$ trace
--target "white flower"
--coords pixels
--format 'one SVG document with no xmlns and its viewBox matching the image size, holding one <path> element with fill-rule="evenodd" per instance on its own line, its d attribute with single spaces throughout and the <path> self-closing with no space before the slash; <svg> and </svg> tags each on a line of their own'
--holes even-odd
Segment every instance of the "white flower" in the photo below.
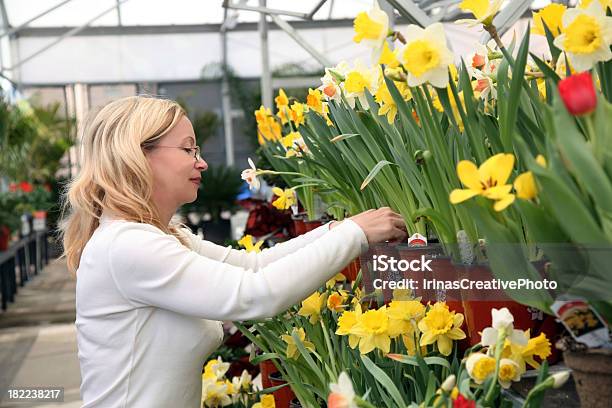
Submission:
<svg viewBox="0 0 612 408">
<path fill-rule="evenodd" d="M 372 62 L 376 64 L 382 51 L 385 40 L 389 32 L 389 19 L 386 13 L 380 8 L 376 0 L 371 9 L 367 12 L 362 12 L 358 14 L 354 21 L 354 28 L 355 32 L 354 41 L 357 43 L 363 43 L 372 48 Z"/>
<path fill-rule="evenodd" d="M 202 403 L 207 407 L 214 407 L 227 406 L 232 404 L 232 400 L 228 394 L 228 387 L 226 383 L 212 379 L 203 380 L 202 387 Z"/>
<path fill-rule="evenodd" d="M 456 21 L 457 24 L 466 24 L 470 27 L 480 24 L 484 24 L 486 25 L 491 24 L 493 19 L 501 7 L 503 0 L 464 0 L 459 4 L 459 8 L 463 11 L 470 11 L 477 19 L 461 19 Z"/>
<path fill-rule="evenodd" d="M 484 346 L 494 346 L 497 342 L 500 331 L 505 332 L 507 339 L 513 343 L 519 345 L 526 345 L 527 341 L 523 330 L 515 330 L 513 326 L 514 318 L 507 308 L 498 309 L 493 308 L 491 311 L 492 313 L 492 327 L 488 327 L 483 330 L 481 338 L 481 344 Z"/>
<path fill-rule="evenodd" d="M 454 387 L 456 383 L 456 377 L 454 374 L 450 374 L 445 380 L 442 384 L 440 388 L 444 391 L 447 392 L 451 392 Z"/>
<path fill-rule="evenodd" d="M 415 87 L 427 82 L 438 88 L 445 88 L 448 84 L 449 76 L 448 69 L 449 65 L 453 63 L 453 54 L 448 48 L 443 25 L 440 23 L 435 23 L 424 29 L 415 25 L 409 25 L 405 32 L 405 36 L 407 43 L 402 52 L 402 61 L 404 66 L 408 72 L 408 86 Z"/>
<path fill-rule="evenodd" d="M 338 382 L 329 384 L 331 392 L 328 397 L 328 408 L 356 408 L 358 407 L 355 401 L 355 392 L 351 381 L 346 372 L 342 372 L 338 378 Z"/>
<path fill-rule="evenodd" d="M 505 389 L 509 388 L 512 381 L 516 382 L 520 380 L 521 374 L 518 364 L 514 361 L 510 359 L 506 358 L 502 358 L 500 361 L 498 377 L 498 380 L 501 386 Z"/>
<path fill-rule="evenodd" d="M 247 370 L 243 370 L 240 377 L 237 376 L 233 377 L 232 382 L 233 387 L 235 392 L 239 392 L 241 390 L 248 390 L 252 380 L 252 376 L 249 374 Z"/>
<path fill-rule="evenodd" d="M 322 85 L 318 88 L 328 100 L 330 99 L 338 101 L 341 99 L 341 92 L 340 83 L 344 81 L 346 75 L 350 69 L 349 65 L 346 61 L 342 61 L 334 67 L 325 69 L 325 75 L 321 79 Z"/>
<path fill-rule="evenodd" d="M 610 60 L 612 57 L 612 51 L 609 49 L 612 42 L 612 17 L 607 17 L 600 2 L 596 1 L 592 1 L 590 5 L 585 9 L 568 9 L 564 14 L 562 18 L 563 28 L 563 32 L 555 38 L 554 45 L 566 52 L 572 66 L 576 71 L 580 72 L 591 69 L 597 62 Z"/>
<path fill-rule="evenodd" d="M 563 386 L 569 378 L 570 374 L 570 373 L 569 369 L 565 371 L 559 372 L 552 375 L 553 381 L 553 388 L 557 389 Z"/>
<path fill-rule="evenodd" d="M 359 99 L 361 106 L 365 109 L 369 109 L 369 105 L 365 93 L 367 89 L 372 95 L 377 92 L 381 70 L 379 66 L 375 66 L 370 68 L 365 67 L 360 61 L 357 61 L 352 69 L 348 71 L 345 77 L 345 81 L 342 83 L 342 87 L 345 92 L 346 99 L 351 108 L 355 108 L 355 99 Z"/>
<path fill-rule="evenodd" d="M 260 182 L 257 176 L 257 169 L 251 158 L 248 158 L 248 162 L 250 166 L 250 168 L 243 170 L 240 177 L 248 183 L 251 190 L 258 190 L 260 187 Z"/>
</svg>

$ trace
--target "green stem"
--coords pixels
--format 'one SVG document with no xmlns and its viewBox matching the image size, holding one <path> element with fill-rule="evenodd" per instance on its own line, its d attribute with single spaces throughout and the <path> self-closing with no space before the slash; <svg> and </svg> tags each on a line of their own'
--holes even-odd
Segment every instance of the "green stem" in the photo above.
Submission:
<svg viewBox="0 0 612 408">
<path fill-rule="evenodd" d="M 335 377 L 339 376 L 337 366 L 336 368 L 335 354 L 330 341 L 329 334 L 325 325 L 322 318 L 321 320 L 320 318 L 320 324 L 323 331 L 323 333 L 327 349 L 328 349 L 328 353 L 329 359 L 331 362 L 332 370 Z"/>
<path fill-rule="evenodd" d="M 500 361 L 506 337 L 506 332 L 503 328 L 498 330 L 498 336 L 497 341 L 495 347 L 495 356 L 496 364 L 494 374 L 494 379 L 491 383 L 487 392 L 485 399 L 485 406 L 491 406 L 495 390 L 497 386 L 497 381 L 499 373 Z"/>
</svg>

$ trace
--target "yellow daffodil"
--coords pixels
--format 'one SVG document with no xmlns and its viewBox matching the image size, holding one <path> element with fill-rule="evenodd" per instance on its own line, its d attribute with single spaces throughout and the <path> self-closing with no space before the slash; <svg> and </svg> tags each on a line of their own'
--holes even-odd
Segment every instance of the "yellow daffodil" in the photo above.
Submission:
<svg viewBox="0 0 612 408">
<path fill-rule="evenodd" d="M 512 185 L 506 183 L 512 171 L 514 163 L 514 156 L 511 154 L 500 153 L 486 160 L 478 169 L 475 164 L 469 161 L 465 160 L 460 161 L 457 166 L 457 173 L 460 180 L 467 189 L 456 189 L 451 192 L 450 197 L 451 203 L 457 204 L 467 200 L 475 196 L 480 195 L 495 201 L 494 208 L 497 211 L 501 211 L 514 201 L 515 197 L 511 192 Z"/>
<path fill-rule="evenodd" d="M 368 310 L 360 316 L 358 323 L 353 330 L 356 335 L 359 336 L 359 349 L 361 354 L 366 354 L 375 349 L 379 349 L 386 354 L 390 352 L 390 337 L 388 333 L 389 321 L 386 311 L 386 306 L 382 306 L 379 310 Z"/>
<path fill-rule="evenodd" d="M 465 12 L 469 12 L 474 15 L 475 19 L 461 19 L 456 21 L 456 23 L 465 24 L 469 26 L 475 26 L 482 23 L 485 26 L 491 25 L 494 18 L 502 6 L 503 0 L 463 0 L 459 5 L 460 9 Z"/>
<path fill-rule="evenodd" d="M 443 302 L 438 302 L 433 305 L 419 322 L 418 327 L 422 333 L 420 345 L 424 346 L 436 343 L 440 353 L 446 356 L 450 355 L 452 349 L 452 340 L 460 340 L 466 337 L 465 333 L 460 328 L 464 320 L 463 314 L 450 311 L 447 305 Z"/>
<path fill-rule="evenodd" d="M 599 2 L 604 10 L 608 8 L 612 9 L 612 0 L 582 0 L 578 6 L 578 8 L 584 9 L 589 7 L 590 5 L 593 1 L 598 2 Z"/>
<path fill-rule="evenodd" d="M 512 381 L 520 381 L 521 373 L 518 365 L 514 360 L 502 358 L 500 361 L 498 376 L 498 381 L 502 388 L 506 389 L 510 387 Z"/>
<path fill-rule="evenodd" d="M 285 210 L 289 208 L 296 203 L 296 198 L 295 191 L 289 188 L 284 190 L 275 186 L 272 191 L 278 198 L 271 203 L 276 208 L 280 210 Z"/>
<path fill-rule="evenodd" d="M 565 5 L 555 3 L 551 3 L 539 11 L 533 13 L 533 26 L 531 32 L 533 34 L 545 36 L 544 23 L 553 36 L 556 37 L 561 33 L 563 27 L 562 24 L 562 18 L 567 8 Z"/>
<path fill-rule="evenodd" d="M 286 94 L 282 88 L 281 88 L 277 97 L 275 97 L 275 103 L 278 111 L 280 111 L 284 108 L 287 108 L 289 105 L 289 100 Z"/>
<path fill-rule="evenodd" d="M 290 116 L 292 121 L 296 126 L 301 126 L 299 125 L 304 124 L 304 104 L 298 102 L 294 102 L 291 106 L 290 112 Z"/>
<path fill-rule="evenodd" d="M 292 131 L 282 138 L 281 142 L 283 146 L 287 149 L 292 148 L 294 144 L 295 141 L 301 138 L 301 136 L 299 132 Z"/>
<path fill-rule="evenodd" d="M 420 301 L 414 300 L 393 300 L 387 309 L 387 314 L 391 323 L 389 333 L 391 337 L 396 337 L 397 335 L 409 333 L 413 332 L 417 327 L 418 322 L 424 317 L 426 308 Z"/>
<path fill-rule="evenodd" d="M 304 348 L 314 353 L 315 348 L 313 343 L 306 340 L 306 336 L 305 332 L 303 328 L 298 329 L 294 328 L 291 334 L 285 334 L 281 336 L 282 340 L 287 343 L 286 354 L 288 358 L 297 359 L 300 355 L 300 354 L 295 341 L 292 335 L 293 333 L 297 333 L 297 335 Z"/>
<path fill-rule="evenodd" d="M 272 116 L 272 114 L 269 108 L 265 108 L 262 104 L 259 109 L 254 112 L 257 124 L 262 124 L 266 122 L 267 117 Z"/>
<path fill-rule="evenodd" d="M 261 252 L 261 247 L 263 243 L 263 240 L 254 243 L 253 240 L 253 236 L 249 235 L 245 235 L 245 236 L 241 238 L 238 242 L 238 244 L 244 247 L 247 252 Z"/>
<path fill-rule="evenodd" d="M 482 384 L 490 376 L 495 372 L 496 361 L 493 357 L 486 355 L 482 353 L 471 353 L 466 362 L 466 369 L 469 375 L 477 384 Z"/>
<path fill-rule="evenodd" d="M 389 32 L 389 20 L 387 14 L 381 9 L 376 1 L 373 6 L 368 12 L 360 12 L 355 19 L 353 24 L 355 33 L 353 40 L 357 43 L 363 43 L 372 48 L 372 61 L 376 62 L 382 50 L 383 45 Z"/>
<path fill-rule="evenodd" d="M 355 330 L 354 330 L 357 325 L 362 314 L 361 306 L 358 302 L 353 311 L 345 311 L 339 316 L 338 321 L 338 327 L 335 334 L 342 336 L 349 336 L 349 345 L 352 349 L 356 348 L 359 342 L 359 337 L 355 334 Z"/>
<path fill-rule="evenodd" d="M 275 400 L 274 396 L 270 394 L 265 394 L 267 395 L 262 395 L 259 402 L 255 403 L 252 407 L 253 408 L 274 408 L 276 407 Z"/>
<path fill-rule="evenodd" d="M 450 85 L 448 85 L 447 89 L 453 116 L 458 126 L 459 130 L 463 132 L 464 128 L 464 124 L 459 111 L 459 106 L 457 101 L 453 93 L 452 93 Z M 440 112 L 444 112 L 444 108 L 436 92 L 436 96 L 433 101 L 433 106 Z M 465 107 L 464 94 L 461 90 L 458 94 L 459 103 L 465 112 Z"/>
<path fill-rule="evenodd" d="M 281 131 L 281 126 L 273 116 L 268 116 L 258 123 L 258 134 L 262 137 L 264 142 L 267 141 L 275 141 L 279 140 L 282 136 Z"/>
<path fill-rule="evenodd" d="M 399 58 L 398 60 L 399 49 L 391 50 L 386 40 L 383 44 L 383 46 L 380 57 L 379 56 L 378 64 L 384 64 L 386 67 L 394 69 L 399 67 L 400 63 Z"/>
<path fill-rule="evenodd" d="M 612 58 L 612 52 L 609 47 L 612 43 L 612 17 L 606 16 L 601 4 L 599 1 L 593 1 L 589 6 L 584 9 L 570 9 L 566 11 L 562 18 L 563 26 L 563 31 L 554 41 L 555 46 L 565 51 L 573 67 L 579 72 L 591 69 L 598 62 L 607 61 Z"/>
<path fill-rule="evenodd" d="M 298 315 L 308 317 L 311 324 L 316 324 L 319 320 L 321 312 L 324 307 L 326 303 L 326 294 L 315 292 L 310 296 L 303 301 L 300 310 L 298 311 Z"/>
<path fill-rule="evenodd" d="M 308 90 L 308 94 L 306 98 L 306 105 L 311 109 L 319 113 L 319 114 L 323 114 L 323 104 L 322 100 L 323 96 L 321 91 L 319 89 L 315 89 L 309 88 Z"/>
<path fill-rule="evenodd" d="M 397 106 L 385 82 L 381 80 L 381 84 L 374 95 L 376 101 L 380 106 L 378 113 L 378 115 L 386 117 L 389 124 L 393 123 L 397 114 Z M 394 82 L 394 83 L 404 100 L 409 101 L 412 97 L 412 96 L 409 88 L 405 82 Z"/>
<path fill-rule="evenodd" d="M 211 380 L 207 379 L 202 382 L 202 402 L 205 407 L 220 407 L 229 405 L 232 403 L 231 398 L 228 392 L 228 387 L 227 383 L 220 381 Z"/>
<path fill-rule="evenodd" d="M 434 23 L 424 29 L 416 25 L 410 25 L 407 27 L 405 37 L 409 40 L 403 50 L 402 55 L 403 64 L 408 72 L 408 86 L 415 87 L 427 82 L 436 87 L 443 88 L 448 85 L 448 66 L 453 63 L 453 56 L 451 52 L 448 48 L 443 25 L 440 23 Z"/>
<path fill-rule="evenodd" d="M 346 281 L 346 276 L 341 273 L 338 273 L 333 277 L 329 279 L 326 283 L 326 287 L 330 289 L 334 287 L 338 282 L 342 282 Z"/>
<path fill-rule="evenodd" d="M 203 379 L 209 379 L 220 380 L 225 374 L 229 370 L 230 364 L 222 361 L 221 357 L 218 357 L 218 359 L 209 360 L 206 364 L 204 368 Z"/>
<path fill-rule="evenodd" d="M 528 364 L 532 367 L 537 369 L 540 367 L 540 363 L 534 359 L 537 357 L 542 361 L 551 355 L 551 343 L 543 332 L 536 337 L 530 338 L 530 331 L 526 330 L 524 334 L 527 341 L 526 345 L 522 345 L 510 342 L 509 340 L 506 340 L 504 349 L 501 357 L 513 359 L 519 366 L 519 369 L 522 374 L 526 371 L 526 364 Z"/>
<path fill-rule="evenodd" d="M 394 289 L 392 293 L 392 298 L 393 300 L 404 301 L 415 300 L 411 289 Z"/>
<path fill-rule="evenodd" d="M 332 292 L 327 299 L 327 308 L 332 311 L 339 312 L 345 309 L 346 305 L 346 302 L 348 298 L 348 294 L 342 290 Z"/>
</svg>

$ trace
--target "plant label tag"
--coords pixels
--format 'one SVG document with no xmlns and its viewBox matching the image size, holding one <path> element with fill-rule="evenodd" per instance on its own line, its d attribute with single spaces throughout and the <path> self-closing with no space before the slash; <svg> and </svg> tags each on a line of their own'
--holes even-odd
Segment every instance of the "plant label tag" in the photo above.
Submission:
<svg viewBox="0 0 612 408">
<path fill-rule="evenodd" d="M 427 238 L 419 233 L 416 233 L 412 235 L 412 236 L 408 238 L 408 244 L 410 247 L 414 247 L 427 246 Z"/>
<path fill-rule="evenodd" d="M 557 300 L 551 305 L 551 309 L 555 315 L 559 318 L 564 327 L 568 330 L 574 339 L 590 348 L 596 348 L 602 346 L 610 341 L 609 337 L 607 324 L 599 314 L 583 299 L 576 298 L 569 300 Z"/>
</svg>

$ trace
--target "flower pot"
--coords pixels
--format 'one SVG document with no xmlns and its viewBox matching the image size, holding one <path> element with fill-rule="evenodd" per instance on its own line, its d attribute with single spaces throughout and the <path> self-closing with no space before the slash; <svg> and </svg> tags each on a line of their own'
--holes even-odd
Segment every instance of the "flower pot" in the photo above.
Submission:
<svg viewBox="0 0 612 408">
<path fill-rule="evenodd" d="M 33 228 L 32 226 L 33 231 L 44 231 L 46 228 L 47 211 L 35 211 L 32 213 L 33 217 Z"/>
<path fill-rule="evenodd" d="M 273 386 L 269 378 L 271 374 L 278 372 L 278 370 L 274 364 L 271 360 L 266 360 L 259 363 L 259 367 L 262 380 L 262 384 L 263 388 L 269 388 Z"/>
<path fill-rule="evenodd" d="M 427 259 L 433 259 L 444 255 L 443 249 L 441 245 L 433 244 L 435 245 L 421 246 L 415 246 L 401 245 L 395 246 L 400 259 L 409 262 L 416 259 L 420 259 L 422 255 Z M 402 273 L 404 279 L 412 279 L 416 281 L 416 286 L 419 288 L 415 290 L 414 296 L 419 297 L 425 303 L 436 300 L 435 291 L 431 290 L 425 289 L 423 285 L 423 280 L 432 278 L 431 273 L 423 271 L 416 271 L 408 270 L 403 272 Z"/>
<path fill-rule="evenodd" d="M 307 232 L 305 222 L 305 215 L 303 214 L 300 214 L 296 215 L 292 215 L 293 227 L 292 236 L 295 237 L 305 234 Z"/>
<path fill-rule="evenodd" d="M 502 290 L 489 290 L 467 289 L 462 291 L 465 320 L 468 335 L 471 345 L 479 343 L 481 339 L 480 333 L 487 327 L 491 327 L 491 308 L 499 309 L 506 307 L 514 317 L 514 328 L 522 330 L 530 329 L 530 334 L 532 338 L 543 332 L 551 343 L 554 344 L 558 335 L 558 327 L 554 317 L 546 314 L 534 308 L 519 303 L 513 300 Z M 473 280 L 488 280 L 495 279 L 487 263 L 477 265 L 467 265 L 463 266 L 466 276 Z M 558 353 L 553 349 L 548 361 L 552 364 L 558 360 Z"/>
<path fill-rule="evenodd" d="M 10 239 L 10 229 L 3 225 L 1 226 L 0 227 L 0 251 L 6 251 L 8 248 L 9 243 Z"/>
<path fill-rule="evenodd" d="M 324 224 L 323 223 L 321 220 L 314 220 L 310 221 L 306 220 L 304 221 L 306 233 L 307 232 L 311 231 Z"/>
<path fill-rule="evenodd" d="M 346 266 L 341 272 L 347 279 L 348 282 L 352 282 L 356 280 L 359 272 L 361 268 L 359 258 L 357 257 Z"/>
<path fill-rule="evenodd" d="M 600 407 L 609 406 L 612 399 L 612 349 L 588 349 L 585 351 L 564 351 L 563 356 L 565 363 L 572 371 L 580 401 L 582 407 Z"/>
<path fill-rule="evenodd" d="M 286 386 L 272 393 L 275 400 L 276 408 L 289 408 L 292 400 L 296 397 L 295 395 L 289 386 Z M 272 386 L 277 386 L 282 385 L 288 383 L 282 377 L 279 372 L 275 372 L 277 373 L 272 373 L 269 377 Z"/>
</svg>

